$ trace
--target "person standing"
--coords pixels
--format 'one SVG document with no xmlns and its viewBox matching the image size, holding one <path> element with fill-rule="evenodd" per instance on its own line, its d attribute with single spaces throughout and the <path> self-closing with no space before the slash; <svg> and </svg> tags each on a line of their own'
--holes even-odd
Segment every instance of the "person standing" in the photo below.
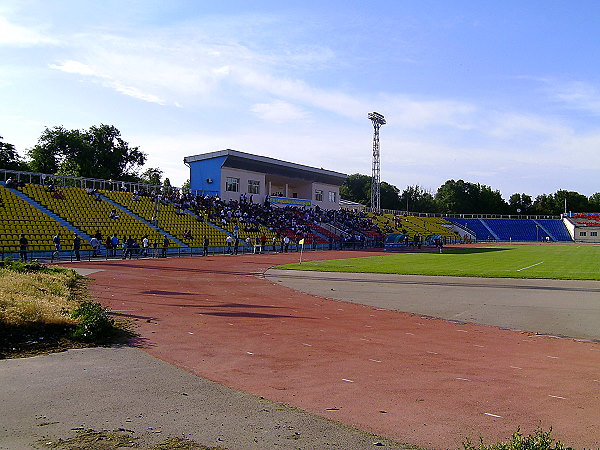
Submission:
<svg viewBox="0 0 600 450">
<path fill-rule="evenodd" d="M 76 261 L 80 261 L 80 260 L 81 238 L 76 234 L 74 234 L 73 241 L 73 250 L 75 257 Z"/>
<path fill-rule="evenodd" d="M 235 238 L 234 247 L 234 254 L 237 255 L 239 250 L 239 244 L 240 240 L 239 237 L 237 237 Z"/>
<path fill-rule="evenodd" d="M 60 233 L 58 233 L 52 238 L 55 248 L 55 250 L 52 255 L 52 259 L 57 258 L 55 259 L 60 259 L 61 243 L 61 237 Z"/>
<path fill-rule="evenodd" d="M 100 243 L 95 234 L 91 239 L 90 242 L 90 244 L 92 248 L 92 257 L 96 257 L 98 254 L 98 249 L 100 245 Z"/>
<path fill-rule="evenodd" d="M 21 262 L 23 262 L 27 261 L 28 240 L 25 236 L 25 234 L 21 234 L 20 237 L 19 242 L 20 254 L 20 258 Z"/>
<path fill-rule="evenodd" d="M 288 252 L 290 240 L 288 236 L 287 235 L 283 238 L 284 248 L 284 252 L 286 253 Z"/>
<path fill-rule="evenodd" d="M 267 251 L 266 245 L 267 239 L 266 235 L 263 232 L 260 238 L 261 244 L 261 253 Z"/>
<path fill-rule="evenodd" d="M 119 238 L 118 238 L 116 233 L 115 232 L 111 238 L 112 256 L 116 256 L 119 243 Z"/>
<path fill-rule="evenodd" d="M 166 258 L 167 256 L 167 252 L 170 242 L 170 241 L 166 235 L 164 235 L 162 242 L 163 245 L 162 250 L 162 257 Z"/>
<path fill-rule="evenodd" d="M 230 254 L 232 254 L 232 249 L 233 237 L 230 235 L 228 235 L 226 239 L 227 247 L 227 252 Z"/>
<path fill-rule="evenodd" d="M 142 241 L 142 256 L 147 257 L 148 255 L 149 244 L 149 240 L 148 235 L 144 235 Z"/>
<path fill-rule="evenodd" d="M 209 240 L 209 238 L 205 235 L 204 234 L 203 241 L 203 256 L 208 256 Z"/>
</svg>

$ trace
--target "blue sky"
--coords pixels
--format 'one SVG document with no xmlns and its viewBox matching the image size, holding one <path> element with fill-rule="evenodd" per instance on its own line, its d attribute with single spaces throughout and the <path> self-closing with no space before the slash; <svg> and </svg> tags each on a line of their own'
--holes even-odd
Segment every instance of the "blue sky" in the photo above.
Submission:
<svg viewBox="0 0 600 450">
<path fill-rule="evenodd" d="M 185 156 L 229 148 L 337 171 L 370 175 L 373 129 L 366 115 L 373 110 L 384 114 L 388 122 L 381 130 L 381 179 L 402 188 L 416 184 L 433 191 L 450 178 L 486 184 L 501 191 L 505 198 L 516 192 L 534 195 L 566 189 L 589 195 L 600 191 L 600 66 L 599 59 L 600 1 L 540 1 L 360 1 L 62 1 L 0 0 L 0 134 L 22 154 L 35 144 L 45 127 L 87 128 L 101 123 L 115 125 L 129 143 L 148 153 L 147 167 L 160 167 L 175 185 L 181 185 L 190 175 L 182 160 Z"/>
</svg>

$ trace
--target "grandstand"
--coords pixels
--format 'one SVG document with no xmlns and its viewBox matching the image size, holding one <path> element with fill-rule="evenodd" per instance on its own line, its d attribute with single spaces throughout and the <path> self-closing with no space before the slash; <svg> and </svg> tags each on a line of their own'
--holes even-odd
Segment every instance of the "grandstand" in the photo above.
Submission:
<svg viewBox="0 0 600 450">
<path fill-rule="evenodd" d="M 503 218 L 449 218 L 448 221 L 455 224 L 465 230 L 473 233 L 478 241 L 524 242 L 548 241 L 557 242 L 567 242 L 573 240 L 562 220 L 558 219 L 525 219 Z"/>
<path fill-rule="evenodd" d="M 0 184 L 0 238 L 2 255 L 19 252 L 19 234 L 25 234 L 29 242 L 29 250 L 45 252 L 55 250 L 52 240 L 53 236 L 60 233 L 64 237 L 71 237 L 74 233 L 63 225 Z M 89 248 L 89 244 L 82 242 L 82 249 Z"/>
<path fill-rule="evenodd" d="M 318 203 L 303 207 L 264 202 L 254 202 L 243 196 L 238 200 L 228 200 L 195 192 L 183 192 L 179 189 L 107 180 L 97 180 L 9 171 L 0 171 L 5 181 L 10 176 L 19 182 L 9 187 L 0 182 L 0 243 L 3 253 L 18 255 L 18 237 L 23 232 L 30 241 L 30 251 L 50 253 L 53 249 L 52 236 L 61 232 L 65 249 L 69 250 L 73 234 L 78 234 L 82 239 L 82 250 L 87 251 L 92 236 L 101 235 L 104 240 L 115 233 L 121 242 L 130 235 L 139 243 L 144 235 L 159 246 L 164 235 L 170 240 L 170 253 L 198 254 L 207 236 L 211 252 L 225 252 L 227 236 L 237 237 L 242 250 L 249 251 L 257 241 L 265 241 L 270 249 L 273 242 L 279 247 L 286 236 L 293 245 L 303 238 L 307 248 L 375 247 L 382 246 L 386 235 L 395 235 L 394 246 L 420 241 L 427 245 L 437 240 L 446 244 L 477 241 L 520 242 L 550 241 L 555 242 L 571 242 L 574 236 L 596 239 L 600 226 L 600 215 L 585 213 L 568 215 L 564 219 L 499 217 L 443 217 L 431 214 L 413 214 L 388 211 L 383 214 L 376 214 L 365 210 L 321 209 Z M 53 186 L 46 182 L 53 179 Z"/>
</svg>

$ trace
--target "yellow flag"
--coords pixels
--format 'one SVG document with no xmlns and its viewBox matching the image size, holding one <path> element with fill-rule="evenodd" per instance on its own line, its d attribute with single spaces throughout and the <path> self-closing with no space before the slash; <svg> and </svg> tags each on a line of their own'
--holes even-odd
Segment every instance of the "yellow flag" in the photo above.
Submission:
<svg viewBox="0 0 600 450">
<path fill-rule="evenodd" d="M 304 245 L 304 239 L 301 239 L 299 242 L 300 245 Z"/>
</svg>

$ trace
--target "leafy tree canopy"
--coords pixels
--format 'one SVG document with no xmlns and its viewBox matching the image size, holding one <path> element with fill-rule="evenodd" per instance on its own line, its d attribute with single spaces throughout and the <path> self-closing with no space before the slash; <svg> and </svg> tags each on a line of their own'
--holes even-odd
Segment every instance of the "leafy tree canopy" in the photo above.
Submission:
<svg viewBox="0 0 600 450">
<path fill-rule="evenodd" d="M 116 127 L 103 124 L 99 126 L 93 126 L 86 130 L 68 130 L 61 126 L 45 129 L 38 141 L 37 145 L 28 151 L 31 169 L 37 172 L 107 179 L 116 179 L 138 181 L 137 170 L 146 162 L 146 154 L 140 151 L 138 147 L 130 147 L 128 143 L 122 139 L 120 131 Z"/>
<path fill-rule="evenodd" d="M 154 185 L 162 185 L 162 179 L 163 171 L 159 168 L 147 168 L 140 176 L 140 182 L 147 184 Z"/>
<path fill-rule="evenodd" d="M 23 161 L 13 145 L 9 143 L 3 142 L 3 138 L 4 137 L 0 136 L 0 168 L 4 169 L 13 170 L 27 170 L 27 164 Z"/>
</svg>

